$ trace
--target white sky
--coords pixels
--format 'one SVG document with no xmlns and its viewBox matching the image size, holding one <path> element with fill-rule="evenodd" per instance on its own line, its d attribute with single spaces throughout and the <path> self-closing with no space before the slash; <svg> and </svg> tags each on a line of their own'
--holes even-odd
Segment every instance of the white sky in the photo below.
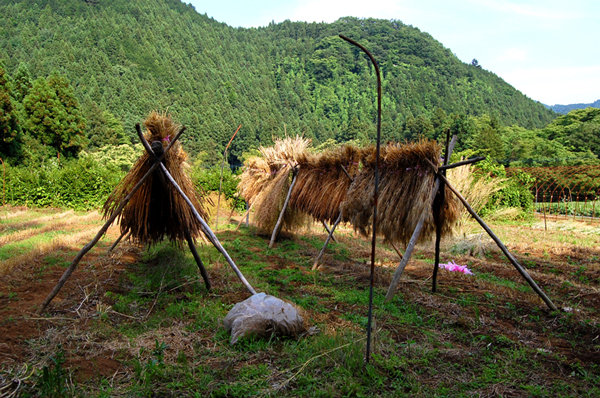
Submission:
<svg viewBox="0 0 600 398">
<path fill-rule="evenodd" d="M 600 49 L 597 43 L 600 36 L 600 1 L 596 0 L 354 0 L 263 0 L 255 1 L 223 0 L 191 0 L 197 11 L 234 27 L 251 27 L 266 26 L 269 22 L 296 21 L 332 22 L 343 16 L 370 17 L 385 19 L 396 19 L 430 34 L 466 63 L 476 58 L 482 67 L 496 74 L 529 97 L 548 105 L 579 103 L 590 103 L 600 99 Z"/>
</svg>

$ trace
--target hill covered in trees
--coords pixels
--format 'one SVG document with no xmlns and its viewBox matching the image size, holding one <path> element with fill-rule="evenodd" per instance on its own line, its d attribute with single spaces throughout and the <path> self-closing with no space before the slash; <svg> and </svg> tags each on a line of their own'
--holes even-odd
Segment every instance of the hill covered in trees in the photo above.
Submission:
<svg viewBox="0 0 600 398">
<path fill-rule="evenodd" d="M 600 100 L 596 100 L 595 102 L 591 103 L 578 103 L 574 104 L 562 105 L 558 104 L 550 106 L 548 105 L 544 105 L 549 109 L 551 109 L 556 112 L 562 114 L 568 114 L 570 111 L 578 109 L 584 109 L 590 107 L 596 108 L 600 108 Z"/>
<path fill-rule="evenodd" d="M 506 125 L 529 130 L 542 128 L 554 120 L 556 114 L 522 94 L 492 73 L 474 64 L 463 63 L 438 41 L 418 29 L 395 20 L 343 18 L 331 24 L 287 21 L 262 28 L 233 28 L 207 17 L 179 0 L 0 0 L 0 59 L 4 59 L 0 103 L 4 111 L 0 129 L 4 155 L 18 159 L 42 152 L 74 155 L 80 150 L 134 142 L 133 127 L 152 110 L 168 110 L 176 120 L 189 127 L 184 142 L 192 156 L 216 160 L 238 124 L 243 126 L 231 149 L 231 162 L 237 162 L 248 149 L 270 144 L 273 136 L 304 134 L 317 144 L 333 140 L 372 139 L 376 107 L 374 71 L 365 55 L 338 37 L 340 33 L 363 43 L 377 58 L 383 72 L 383 139 L 403 140 L 422 136 L 436 138 L 446 128 L 462 133 L 458 150 L 480 143 L 485 151 L 492 141 L 502 146 L 499 128 Z"/>
</svg>

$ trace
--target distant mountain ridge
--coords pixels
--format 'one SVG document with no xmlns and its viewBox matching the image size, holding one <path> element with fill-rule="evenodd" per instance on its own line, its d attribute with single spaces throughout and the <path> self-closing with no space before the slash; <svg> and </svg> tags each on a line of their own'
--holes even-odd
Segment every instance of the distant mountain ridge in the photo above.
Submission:
<svg viewBox="0 0 600 398">
<path fill-rule="evenodd" d="M 575 109 L 584 109 L 590 107 L 596 108 L 600 108 L 600 99 L 592 103 L 580 103 L 564 105 L 557 104 L 552 106 L 543 104 L 545 107 L 554 111 L 561 114 L 566 114 Z"/>
</svg>

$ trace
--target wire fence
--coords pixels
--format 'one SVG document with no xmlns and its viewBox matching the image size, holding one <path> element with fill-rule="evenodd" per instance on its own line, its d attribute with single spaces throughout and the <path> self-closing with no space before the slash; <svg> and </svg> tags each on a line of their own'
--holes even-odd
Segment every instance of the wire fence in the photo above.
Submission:
<svg viewBox="0 0 600 398">
<path fill-rule="evenodd" d="M 592 222 L 600 222 L 600 165 L 587 165 L 583 166 L 530 167 L 507 168 L 507 175 L 512 175 L 518 170 L 531 175 L 535 180 L 532 187 L 535 203 L 534 211 L 545 216 L 564 218 L 575 218 L 586 219 Z"/>
</svg>

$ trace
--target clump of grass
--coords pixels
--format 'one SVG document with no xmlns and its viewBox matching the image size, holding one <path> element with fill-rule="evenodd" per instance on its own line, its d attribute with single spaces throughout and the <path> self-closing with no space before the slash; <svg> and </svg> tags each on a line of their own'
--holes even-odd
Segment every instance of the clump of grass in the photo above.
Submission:
<svg viewBox="0 0 600 398">
<path fill-rule="evenodd" d="M 507 179 L 495 178 L 486 178 L 476 175 L 473 164 L 448 170 L 447 175 L 448 179 L 454 188 L 458 190 L 471 206 L 475 212 L 480 213 L 489 202 L 494 194 L 502 189 L 502 185 Z M 457 228 L 459 232 L 464 232 L 465 224 L 471 217 L 466 208 L 462 207 L 460 218 L 457 224 Z"/>
</svg>

